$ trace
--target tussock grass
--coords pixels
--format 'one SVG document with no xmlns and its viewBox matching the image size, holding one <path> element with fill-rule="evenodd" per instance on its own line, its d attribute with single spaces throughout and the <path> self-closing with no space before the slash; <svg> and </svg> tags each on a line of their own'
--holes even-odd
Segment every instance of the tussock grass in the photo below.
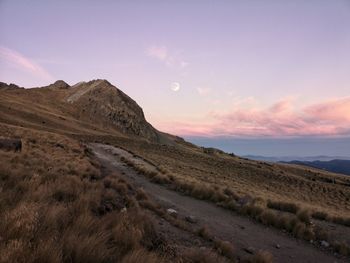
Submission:
<svg viewBox="0 0 350 263">
<path fill-rule="evenodd" d="M 216 254 L 211 251 L 205 250 L 191 249 L 187 249 L 184 253 L 183 258 L 184 256 L 184 262 L 191 263 L 215 263 L 220 262 L 220 258 Z"/>
<path fill-rule="evenodd" d="M 350 227 L 350 217 L 343 217 L 337 216 L 335 217 L 331 217 L 331 221 L 335 223 Z"/>
<path fill-rule="evenodd" d="M 162 262 L 163 258 L 157 249 L 160 240 L 153 226 L 152 220 L 142 212 L 137 201 L 136 191 L 126 182 L 120 179 L 114 174 L 101 175 L 98 164 L 91 160 L 86 153 L 84 146 L 75 141 L 62 136 L 25 130 L 21 130 L 17 132 L 23 139 L 23 153 L 4 152 L 0 150 L 0 211 L 0 254 L 1 262 L 131 262 L 141 258 L 143 262 Z M 140 199 L 144 198 L 141 191 L 137 191 Z M 65 147 L 57 147 L 57 141 Z M 128 209 L 121 213 L 122 208 Z"/>
<path fill-rule="evenodd" d="M 309 210 L 303 209 L 291 203 L 268 201 L 266 205 L 261 200 L 248 197 L 240 197 L 228 188 L 223 189 L 193 180 L 191 181 L 174 177 L 174 180 L 167 182 L 167 186 L 171 189 L 178 191 L 201 200 L 207 200 L 218 204 L 218 205 L 234 211 L 242 215 L 247 216 L 265 225 L 285 230 L 295 237 L 300 239 L 311 240 L 315 239 L 317 236 L 310 224 L 311 220 L 311 214 Z M 125 162 L 133 167 L 139 172 L 147 177 L 152 181 L 156 183 L 163 184 L 163 181 L 153 180 L 158 174 L 152 177 L 149 176 L 150 173 L 145 170 L 144 167 L 140 167 L 134 162 L 129 160 Z M 198 230 L 198 235 L 206 239 L 213 239 L 207 229 L 205 227 Z M 164 212 L 158 211 L 153 205 L 147 202 L 142 202 L 143 206 L 155 211 L 159 215 L 164 214 Z M 282 215 L 272 211 L 276 209 L 289 212 L 288 214 Z M 165 175 L 159 174 L 165 177 L 170 175 Z"/>
<path fill-rule="evenodd" d="M 218 252 L 222 255 L 226 257 L 231 259 L 235 259 L 236 257 L 236 252 L 233 246 L 230 242 L 226 241 L 218 240 L 217 239 L 214 241 L 214 245 Z"/>
<path fill-rule="evenodd" d="M 343 241 L 344 242 L 335 242 L 333 245 L 333 246 L 335 249 L 335 251 L 341 255 L 346 256 L 350 256 L 350 247 L 347 243 Z"/>
<path fill-rule="evenodd" d="M 310 224 L 311 222 L 311 218 L 310 211 L 305 209 L 300 211 L 297 214 L 298 219 L 302 222 L 306 224 Z"/>
<path fill-rule="evenodd" d="M 246 262 L 253 263 L 272 263 L 273 261 L 273 257 L 271 253 L 267 251 L 260 250 L 250 259 Z"/>
<path fill-rule="evenodd" d="M 319 220 L 327 220 L 329 216 L 328 215 L 326 212 L 320 211 L 314 211 L 316 212 L 312 212 L 311 216 L 313 216 L 311 217 Z"/>
<path fill-rule="evenodd" d="M 299 206 L 293 203 L 280 201 L 276 201 L 268 200 L 267 203 L 267 207 L 273 209 L 279 210 L 296 214 L 300 208 Z"/>
</svg>

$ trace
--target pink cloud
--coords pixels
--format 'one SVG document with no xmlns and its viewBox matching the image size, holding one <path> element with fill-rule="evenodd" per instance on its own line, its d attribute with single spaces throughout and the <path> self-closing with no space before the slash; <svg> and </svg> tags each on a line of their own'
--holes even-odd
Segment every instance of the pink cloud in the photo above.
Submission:
<svg viewBox="0 0 350 263">
<path fill-rule="evenodd" d="M 18 52 L 8 48 L 2 47 L 0 45 L 0 58 L 10 64 L 22 70 L 28 71 L 37 77 L 47 80 L 53 81 L 53 77 L 44 69 L 39 65 L 32 60 L 26 57 Z"/>
<path fill-rule="evenodd" d="M 151 46 L 146 50 L 146 54 L 149 56 L 154 58 L 162 62 L 167 66 L 172 67 L 176 67 L 182 69 L 186 68 L 189 64 L 188 62 L 182 59 L 180 54 L 172 52 L 169 52 L 168 48 L 164 46 Z"/>
<path fill-rule="evenodd" d="M 168 51 L 166 47 L 164 46 L 153 46 L 147 49 L 147 55 L 158 59 L 162 61 L 165 61 L 168 57 Z"/>
<path fill-rule="evenodd" d="M 218 136 L 269 136 L 273 137 L 296 136 L 339 136 L 350 135 L 350 97 L 345 98 L 335 99 L 311 105 L 305 106 L 299 109 L 295 109 L 292 98 L 279 101 L 267 108 L 238 108 L 230 112 L 207 115 L 208 119 L 199 124 L 191 123 L 182 123 L 171 126 L 172 128 L 167 131 L 174 131 L 174 127 L 178 127 L 174 132 L 181 135 L 195 135 Z"/>
</svg>

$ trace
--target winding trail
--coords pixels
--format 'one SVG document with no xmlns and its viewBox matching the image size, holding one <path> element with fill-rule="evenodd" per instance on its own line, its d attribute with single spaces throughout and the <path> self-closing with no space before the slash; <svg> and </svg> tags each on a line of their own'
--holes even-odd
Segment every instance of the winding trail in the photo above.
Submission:
<svg viewBox="0 0 350 263">
<path fill-rule="evenodd" d="M 144 176 L 140 175 L 131 168 L 125 165 L 120 159 L 122 156 L 149 167 L 153 165 L 137 157 L 122 149 L 108 145 L 94 143 L 89 146 L 101 163 L 101 164 L 124 175 L 129 182 L 141 187 L 154 199 L 167 208 L 173 208 L 178 211 L 179 216 L 195 216 L 198 220 L 198 225 L 207 225 L 211 233 L 221 239 L 232 242 L 235 246 L 239 255 L 247 255 L 245 249 L 250 248 L 257 250 L 267 250 L 273 254 L 274 262 L 283 263 L 293 262 L 297 263 L 350 262 L 345 259 L 336 257 L 330 253 L 317 248 L 305 241 L 295 239 L 282 231 L 259 224 L 245 217 L 236 214 L 230 211 L 219 207 L 214 204 L 183 195 L 177 192 L 170 190 L 163 186 L 150 182 Z M 278 243 L 279 248 L 275 247 Z"/>
</svg>

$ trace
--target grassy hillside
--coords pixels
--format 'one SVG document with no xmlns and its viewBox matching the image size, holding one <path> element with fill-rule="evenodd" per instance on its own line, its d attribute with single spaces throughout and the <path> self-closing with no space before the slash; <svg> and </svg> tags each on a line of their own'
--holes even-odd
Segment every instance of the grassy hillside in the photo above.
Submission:
<svg viewBox="0 0 350 263">
<path fill-rule="evenodd" d="M 141 258 L 146 262 L 174 261 L 174 257 L 181 262 L 196 262 L 196 250 L 189 252 L 185 249 L 183 258 L 174 254 L 167 240 L 159 240 L 157 232 L 153 226 L 158 219 L 140 204 L 143 194 L 115 174 L 103 170 L 89 151 L 87 144 L 91 142 L 109 143 L 127 150 L 153 164 L 165 176 L 154 181 L 168 184 L 172 189 L 184 192 L 196 198 L 210 200 L 221 206 L 235 210 L 239 203 L 248 200 L 250 207 L 243 213 L 251 217 L 253 209 L 259 209 L 259 221 L 268 220 L 263 212 L 273 210 L 296 215 L 305 226 L 310 218 L 332 222 L 350 227 L 350 177 L 296 165 L 278 164 L 249 160 L 210 149 L 205 149 L 186 142 L 177 137 L 158 132 L 145 120 L 142 111 L 130 101 L 126 103 L 104 97 L 92 101 L 91 94 L 75 104 L 66 99 L 75 94 L 74 102 L 89 92 L 75 93 L 74 88 L 58 83 L 44 88 L 28 89 L 0 89 L 0 136 L 5 137 L 21 137 L 23 142 L 23 152 L 17 153 L 0 151 L 0 210 L 5 212 L 0 215 L 0 262 L 28 262 L 28 258 L 34 262 L 131 262 Z M 207 257 L 207 262 L 223 260 L 215 254 Z M 93 87 L 94 97 L 105 91 Z M 93 110 L 87 110 L 89 99 L 94 105 Z M 177 228 L 183 224 L 168 218 Z M 125 208 L 129 211 L 126 215 L 121 212 Z M 302 238 L 309 229 L 304 228 Z M 120 127 L 121 123 L 125 123 L 125 129 Z M 108 94 L 115 93 L 108 88 Z M 130 116 L 130 123 L 125 116 Z"/>
</svg>

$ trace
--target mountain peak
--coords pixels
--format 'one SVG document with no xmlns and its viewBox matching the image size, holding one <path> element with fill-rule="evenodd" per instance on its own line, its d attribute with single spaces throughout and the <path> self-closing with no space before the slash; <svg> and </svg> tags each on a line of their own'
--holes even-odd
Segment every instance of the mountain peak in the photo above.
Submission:
<svg viewBox="0 0 350 263">
<path fill-rule="evenodd" d="M 64 81 L 62 80 L 58 80 L 56 81 L 52 84 L 47 87 L 53 88 L 64 89 L 70 88 L 69 87 L 71 86 Z"/>
<path fill-rule="evenodd" d="M 130 135 L 142 137 L 152 141 L 158 141 L 161 134 L 146 121 L 142 108 L 131 98 L 108 81 L 103 79 L 97 79 L 86 82 L 80 82 L 72 86 L 69 90 L 65 100 L 75 106 L 76 112 L 80 119 L 84 119 L 88 121 L 94 120 L 94 122 L 99 122 L 102 126 L 115 128 L 124 133 Z"/>
</svg>

